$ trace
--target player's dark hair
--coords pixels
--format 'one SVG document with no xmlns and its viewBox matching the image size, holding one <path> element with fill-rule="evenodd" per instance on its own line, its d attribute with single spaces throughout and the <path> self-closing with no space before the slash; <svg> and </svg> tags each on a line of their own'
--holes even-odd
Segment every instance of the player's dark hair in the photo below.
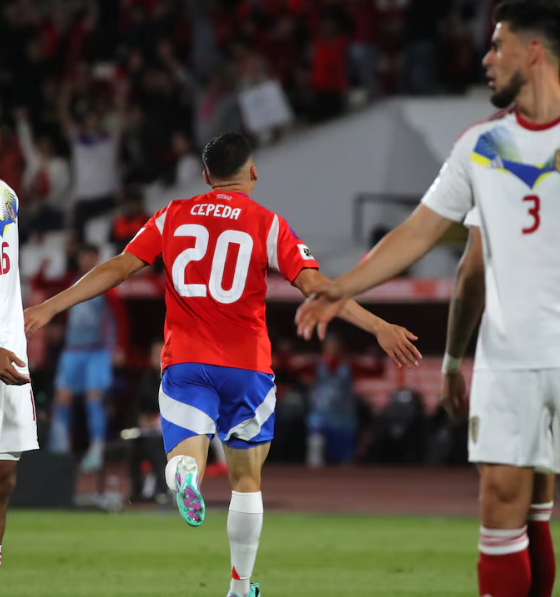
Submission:
<svg viewBox="0 0 560 597">
<path fill-rule="evenodd" d="M 205 147 L 202 154 L 202 159 L 209 176 L 221 180 L 228 180 L 237 174 L 246 163 L 252 154 L 252 149 L 250 144 L 244 136 L 238 133 L 229 132 L 213 138 Z"/>
<path fill-rule="evenodd" d="M 512 31 L 517 33 L 530 32 L 536 33 L 542 36 L 548 44 L 549 48 L 560 61 L 560 0 L 504 0 L 495 8 L 495 23 L 506 22 Z"/>
</svg>

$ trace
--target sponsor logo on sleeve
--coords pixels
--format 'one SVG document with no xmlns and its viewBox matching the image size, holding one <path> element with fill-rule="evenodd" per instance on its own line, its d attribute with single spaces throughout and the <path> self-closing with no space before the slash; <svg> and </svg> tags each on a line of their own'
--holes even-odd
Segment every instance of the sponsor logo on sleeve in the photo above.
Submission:
<svg viewBox="0 0 560 597">
<path fill-rule="evenodd" d="M 311 253 L 309 249 L 306 245 L 302 244 L 299 244 L 298 247 L 299 250 L 301 255 L 304 260 L 315 260 L 314 256 Z"/>
</svg>

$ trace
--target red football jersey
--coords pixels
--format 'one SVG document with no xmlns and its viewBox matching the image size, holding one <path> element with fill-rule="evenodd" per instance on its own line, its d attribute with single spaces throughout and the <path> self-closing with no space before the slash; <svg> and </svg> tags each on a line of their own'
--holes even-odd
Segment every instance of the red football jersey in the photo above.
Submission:
<svg viewBox="0 0 560 597">
<path fill-rule="evenodd" d="M 189 200 L 175 200 L 152 217 L 124 250 L 151 264 L 161 253 L 165 266 L 167 311 L 165 329 L 165 345 L 162 357 L 163 369 L 174 364 L 192 362 L 271 373 L 271 347 L 265 320 L 266 277 L 269 268 L 276 269 L 291 283 L 304 268 L 318 269 L 318 265 L 308 248 L 294 233 L 285 220 L 256 203 L 244 193 L 213 191 Z"/>
</svg>

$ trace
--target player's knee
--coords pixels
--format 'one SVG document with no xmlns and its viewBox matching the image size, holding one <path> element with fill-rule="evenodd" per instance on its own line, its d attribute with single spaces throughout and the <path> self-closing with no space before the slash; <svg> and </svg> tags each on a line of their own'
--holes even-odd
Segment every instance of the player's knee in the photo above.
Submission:
<svg viewBox="0 0 560 597">
<path fill-rule="evenodd" d="M 67 390 L 60 390 L 56 392 L 54 400 L 55 404 L 65 406 L 71 404 L 72 400 L 72 393 Z"/>
<path fill-rule="evenodd" d="M 484 483 L 481 489 L 480 498 L 482 518 L 483 525 L 492 528 L 519 528 L 525 524 L 529 504 L 525 504 L 526 501 L 524 493 L 519 486 L 506 483 L 501 483 L 497 478 Z"/>
<path fill-rule="evenodd" d="M 6 502 L 15 489 L 16 483 L 16 474 L 15 467 L 0 467 L 0 502 Z"/>
<path fill-rule="evenodd" d="M 500 483 L 499 479 L 493 479 L 486 482 L 481 489 L 480 499 L 483 506 L 492 507 L 490 506 L 502 507 L 514 505 L 520 500 L 522 493 L 519 488 L 511 484 Z"/>
</svg>

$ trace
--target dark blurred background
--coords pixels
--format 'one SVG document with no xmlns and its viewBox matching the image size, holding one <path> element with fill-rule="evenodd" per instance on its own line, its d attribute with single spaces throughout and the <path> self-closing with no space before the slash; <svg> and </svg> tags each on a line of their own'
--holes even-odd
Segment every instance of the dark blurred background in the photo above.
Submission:
<svg viewBox="0 0 560 597">
<path fill-rule="evenodd" d="M 153 212 L 172 198 L 187 197 L 202 191 L 200 149 L 215 135 L 228 130 L 242 131 L 252 140 L 264 171 L 260 200 L 281 214 L 295 212 L 290 221 L 315 249 L 328 276 L 346 270 L 411 210 L 437 171 L 463 125 L 491 111 L 479 92 L 484 80 L 480 64 L 491 37 L 493 0 L 38 0 L 3 0 L 0 9 L 0 96 L 3 108 L 0 174 L 20 196 L 21 265 L 27 305 L 38 303 L 76 280 L 85 262 L 93 263 L 119 253 Z M 416 332 L 425 359 L 417 371 L 396 370 L 372 338 L 343 324 L 333 326 L 327 342 L 306 344 L 296 337 L 292 321 L 299 297 L 283 282 L 271 277 L 268 311 L 278 389 L 277 436 L 270 459 L 313 466 L 356 463 L 459 465 L 466 463 L 466 431 L 463 424 L 450 422 L 438 406 L 439 374 L 451 280 L 465 235 L 458 228 L 426 265 L 363 299 L 377 314 Z M 104 314 L 112 331 L 103 336 L 111 367 L 111 380 L 102 393 L 107 422 L 101 460 L 84 470 L 100 471 L 99 487 L 105 487 L 106 462 L 131 469 L 129 490 L 134 499 L 166 499 L 161 481 L 161 442 L 157 418 L 158 358 L 164 315 L 162 267 L 160 263 L 121 287 Z M 91 448 L 92 428 L 85 385 L 72 396 L 69 445 L 60 449 L 52 423 L 61 355 L 68 346 L 67 318 L 61 317 L 29 345 L 43 446 L 82 456 Z M 345 197 L 330 184 L 327 171 L 333 160 Z M 215 444 L 213 474 L 224 474 L 220 446 Z M 282 196 L 275 197 L 266 187 L 265 178 Z M 328 231 L 318 218 L 326 218 L 334 230 Z"/>
</svg>

